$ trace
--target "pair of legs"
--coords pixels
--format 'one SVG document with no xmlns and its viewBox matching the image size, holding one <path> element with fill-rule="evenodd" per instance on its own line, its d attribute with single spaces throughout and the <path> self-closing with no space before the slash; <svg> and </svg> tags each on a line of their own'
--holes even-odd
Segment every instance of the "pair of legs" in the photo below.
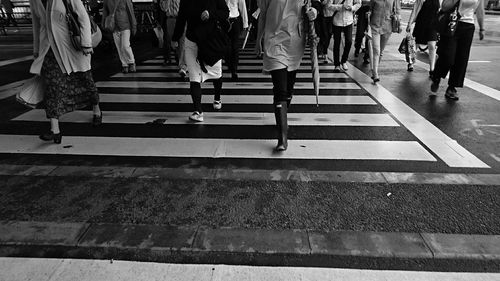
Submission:
<svg viewBox="0 0 500 281">
<path fill-rule="evenodd" d="M 174 17 L 167 17 L 166 15 L 160 20 L 162 20 L 162 24 L 161 25 L 164 32 L 164 44 L 163 49 L 164 53 L 163 54 L 165 63 L 169 63 L 170 61 L 170 56 L 172 49 L 171 45 L 173 33 L 175 28 L 176 18 Z M 177 62 L 179 62 L 180 53 L 179 55 L 180 48 L 179 47 L 176 51 L 175 49 L 175 54 Z"/>
<path fill-rule="evenodd" d="M 45 56 L 41 72 L 45 84 L 44 101 L 46 117 L 50 120 L 51 131 L 40 135 L 41 140 L 52 141 L 56 143 L 61 143 L 61 134 L 59 126 L 59 117 L 66 113 L 92 105 L 93 107 L 93 125 L 98 127 L 102 122 L 102 114 L 99 105 L 99 97 L 97 88 L 93 79 L 91 71 L 81 72 L 74 72 L 68 75 L 61 70 L 52 50 L 49 50 Z"/>
<path fill-rule="evenodd" d="M 203 112 L 202 105 L 202 98 L 201 83 L 199 82 L 190 82 L 190 90 L 193 103 L 193 107 L 195 112 L 197 112 L 201 114 Z M 218 102 L 220 102 L 221 98 L 222 82 L 222 78 L 218 78 L 220 79 L 213 79 L 212 81 L 214 88 L 214 102 Z M 215 107 L 215 103 L 214 103 L 214 107 Z"/>
<path fill-rule="evenodd" d="M 239 60 L 239 45 L 238 47 L 240 32 L 241 34 L 241 17 L 231 18 L 229 19 L 231 26 L 229 31 L 230 47 L 229 52 L 226 58 L 227 63 L 233 79 L 237 79 L 237 72 Z"/>
<path fill-rule="evenodd" d="M 475 28 L 473 24 L 458 22 L 454 37 L 443 37 L 440 39 L 438 51 L 438 57 L 434 71 L 433 80 L 431 87 L 431 91 L 435 93 L 439 86 L 440 79 L 445 78 L 449 71 L 450 74 L 448 81 L 448 88 L 446 91 L 446 97 L 454 100 L 458 100 L 458 98 L 455 87 L 463 87 L 466 72 Z"/>
<path fill-rule="evenodd" d="M 127 29 L 122 31 L 114 31 L 113 36 L 114 40 L 122 66 L 124 72 L 135 72 L 135 60 L 133 52 L 131 47 L 130 40 L 131 31 Z"/>
<path fill-rule="evenodd" d="M 325 55 L 329 54 L 328 53 L 328 49 L 330 42 L 331 39 L 333 35 L 333 17 L 323 17 L 323 24 L 324 30 L 323 28 L 322 36 L 320 36 L 320 44 Z"/>
<path fill-rule="evenodd" d="M 372 77 L 375 83 L 379 81 L 378 67 L 384 50 L 391 35 L 391 32 L 386 33 L 384 34 L 380 34 L 372 30 L 372 45 L 373 55 L 372 62 L 373 60 L 372 71 Z"/>
<path fill-rule="evenodd" d="M 274 95 L 273 100 L 274 110 L 277 127 L 278 135 L 278 143 L 276 147 L 276 151 L 283 151 L 287 149 L 287 141 L 288 131 L 287 114 L 293 95 L 293 90 L 296 78 L 297 71 L 289 71 L 285 68 L 271 71 L 272 80 L 273 84 L 273 91 Z"/>
<path fill-rule="evenodd" d="M 343 65 L 347 62 L 351 46 L 352 46 L 352 32 L 353 24 L 345 26 L 333 26 L 334 48 L 333 46 L 334 65 L 337 67 Z M 340 60 L 340 47 L 342 32 L 344 35 L 344 49 Z M 346 68 L 343 69 L 346 70 Z"/>
</svg>

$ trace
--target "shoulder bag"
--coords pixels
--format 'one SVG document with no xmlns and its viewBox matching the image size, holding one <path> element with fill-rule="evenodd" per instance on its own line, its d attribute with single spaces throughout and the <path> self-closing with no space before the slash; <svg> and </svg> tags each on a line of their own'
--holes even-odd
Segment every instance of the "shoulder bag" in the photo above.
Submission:
<svg viewBox="0 0 500 281">
<path fill-rule="evenodd" d="M 393 33 L 401 33 L 401 27 L 400 20 L 396 13 L 396 1 L 400 1 L 398 0 L 393 0 L 393 6 L 391 18 L 391 29 Z"/>
<path fill-rule="evenodd" d="M 82 51 L 83 49 L 81 38 L 81 29 L 80 24 L 78 20 L 78 15 L 74 11 L 72 7 L 68 2 L 68 0 L 62 0 L 66 10 L 66 19 L 68 26 L 69 33 L 72 46 L 78 51 Z M 102 38 L 102 34 L 97 24 L 93 21 L 92 17 L 88 15 L 91 27 L 92 47 L 93 48 L 97 47 Z"/>
<path fill-rule="evenodd" d="M 110 32 L 114 32 L 115 28 L 115 14 L 120 1 L 122 0 L 116 0 L 115 6 L 112 13 L 107 16 L 106 17 L 104 21 L 104 28 L 105 30 Z"/>
<path fill-rule="evenodd" d="M 440 36 L 448 37 L 452 37 L 455 35 L 456 27 L 457 23 L 460 18 L 460 15 L 458 11 L 460 1 L 456 1 L 458 2 L 455 4 L 454 8 L 447 12 L 440 10 L 438 13 L 437 25 L 436 29 Z"/>
</svg>

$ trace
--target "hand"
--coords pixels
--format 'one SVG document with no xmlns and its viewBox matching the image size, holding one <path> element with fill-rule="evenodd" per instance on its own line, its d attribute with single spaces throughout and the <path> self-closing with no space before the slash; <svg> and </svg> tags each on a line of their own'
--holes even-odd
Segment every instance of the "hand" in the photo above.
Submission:
<svg viewBox="0 0 500 281">
<path fill-rule="evenodd" d="M 178 42 L 176 41 L 172 41 L 171 44 L 172 49 L 177 49 L 179 46 Z"/>
<path fill-rule="evenodd" d="M 201 16 L 201 20 L 204 21 L 205 21 L 209 19 L 209 12 L 206 10 L 202 12 Z"/>
<path fill-rule="evenodd" d="M 309 21 L 313 21 L 315 20 L 317 16 L 317 10 L 311 7 L 307 9 L 306 14 L 309 20 Z"/>
<path fill-rule="evenodd" d="M 93 48 L 91 47 L 83 47 L 82 51 L 85 56 L 92 54 L 93 54 Z"/>
<path fill-rule="evenodd" d="M 39 53 L 38 52 L 34 52 L 36 53 L 33 53 L 33 56 L 35 59 L 39 57 Z"/>
<path fill-rule="evenodd" d="M 484 36 L 485 30 L 480 30 L 479 33 L 479 39 L 482 40 L 484 39 Z"/>
</svg>

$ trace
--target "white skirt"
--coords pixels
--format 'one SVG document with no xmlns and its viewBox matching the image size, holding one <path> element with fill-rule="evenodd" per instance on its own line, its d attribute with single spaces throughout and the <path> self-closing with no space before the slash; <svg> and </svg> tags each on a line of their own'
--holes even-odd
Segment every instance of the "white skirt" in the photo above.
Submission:
<svg viewBox="0 0 500 281">
<path fill-rule="evenodd" d="M 188 68 L 189 78 L 190 82 L 195 82 L 202 83 L 207 80 L 212 79 L 218 79 L 222 77 L 222 60 L 220 60 L 212 66 L 206 65 L 207 73 L 203 72 L 197 59 L 198 53 L 198 47 L 196 43 L 191 41 L 187 38 L 185 38 L 184 50 L 185 52 L 185 62 Z"/>
</svg>

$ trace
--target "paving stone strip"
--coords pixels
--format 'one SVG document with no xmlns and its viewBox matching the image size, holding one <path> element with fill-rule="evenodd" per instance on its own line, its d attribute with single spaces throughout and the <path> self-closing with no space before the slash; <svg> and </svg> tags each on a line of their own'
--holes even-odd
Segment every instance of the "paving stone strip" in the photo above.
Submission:
<svg viewBox="0 0 500 281">
<path fill-rule="evenodd" d="M 500 265 L 500 235 L 470 235 L 427 233 L 367 232 L 344 231 L 326 232 L 304 230 L 280 230 L 221 228 L 216 229 L 200 226 L 123 225 L 117 224 L 67 223 L 14 221 L 0 221 L 0 256 L 31 256 L 42 257 L 118 259 L 157 261 L 169 261 L 168 256 L 177 255 L 177 262 L 187 261 L 226 263 L 229 256 L 231 263 L 264 263 L 277 264 L 284 260 L 303 260 L 298 264 L 309 265 L 317 258 L 336 259 L 374 259 L 401 260 L 405 262 L 412 259 L 425 260 L 443 260 L 482 261 Z"/>
<path fill-rule="evenodd" d="M 136 167 L 104 166 L 100 167 L 88 166 L 18 165 L 0 164 L 0 175 L 17 176 L 49 176 L 62 177 L 69 176 L 123 178 L 158 178 L 181 179 L 238 180 L 281 181 L 320 182 L 348 182 L 381 183 L 433 184 L 478 185 L 500 185 L 500 174 L 475 174 L 453 173 L 416 173 L 394 172 L 374 172 L 338 171 L 290 170 L 239 169 L 182 168 L 152 168 Z"/>
</svg>

